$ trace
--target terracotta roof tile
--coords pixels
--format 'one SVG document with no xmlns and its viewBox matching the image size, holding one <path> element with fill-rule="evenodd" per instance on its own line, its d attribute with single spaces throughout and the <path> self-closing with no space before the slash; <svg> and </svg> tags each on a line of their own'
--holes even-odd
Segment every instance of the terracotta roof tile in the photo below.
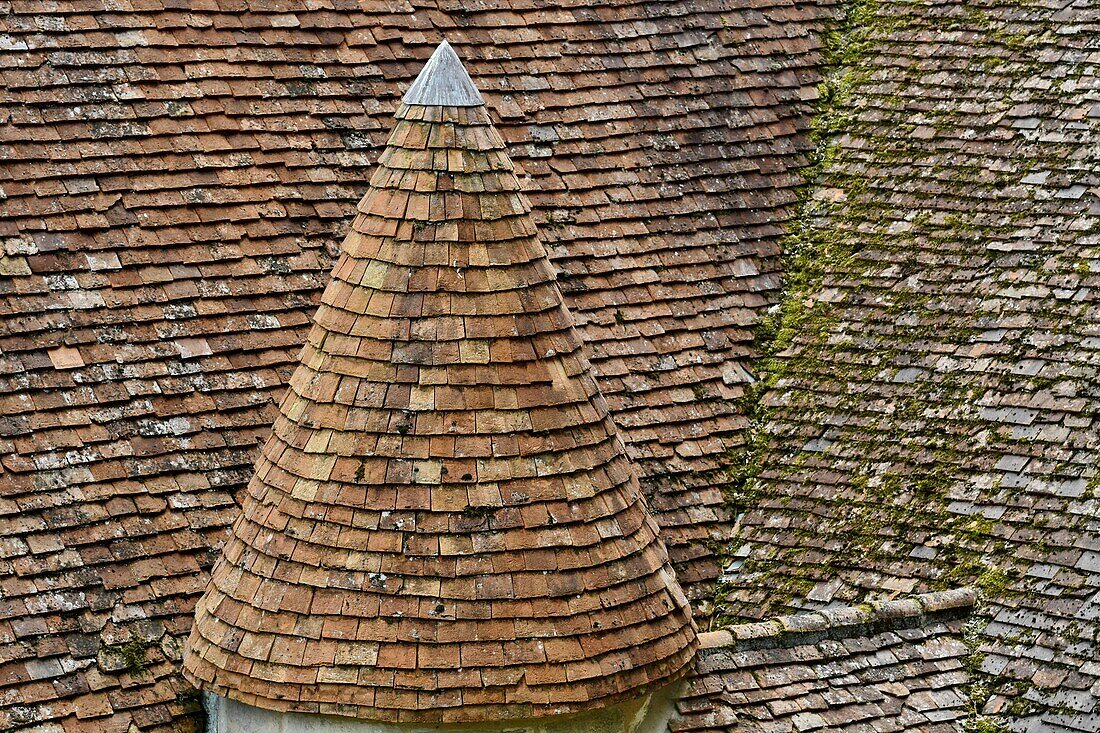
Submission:
<svg viewBox="0 0 1100 733">
<path fill-rule="evenodd" d="M 404 104 L 335 267 L 287 393 L 210 587 L 199 603 L 184 663 L 185 675 L 203 688 L 274 710 L 336 713 L 373 719 L 459 722 L 579 711 L 638 695 L 683 675 L 694 650 L 694 625 L 572 322 L 509 159 L 484 107 Z M 445 43 L 421 75 L 410 99 L 465 102 L 473 97 L 447 74 L 469 78 Z M 448 681 L 440 669 L 459 669 L 466 675 Z M 372 687 L 373 702 L 359 697 Z"/>
<path fill-rule="evenodd" d="M 608 400 L 688 595 L 704 601 L 719 570 L 712 541 L 729 533 L 720 490 L 725 452 L 741 444 L 744 421 L 733 402 L 745 385 L 736 365 L 748 353 L 750 313 L 766 308 L 778 282 L 777 238 L 790 215 L 805 155 L 819 44 L 813 32 L 832 6 L 775 1 L 697 4 L 683 1 L 552 8 L 509 2 L 508 11 L 525 25 L 496 26 L 500 3 L 480 10 L 394 8 L 392 3 L 348 3 L 336 12 L 211 2 L 182 11 L 153 0 L 119 7 L 89 2 L 15 4 L 0 20 L 3 75 L 0 184 L 0 313 L 0 451 L 2 498 L 4 613 L 41 620 L 51 634 L 87 634 L 64 661 L 51 697 L 41 703 L 18 683 L 0 704 L 0 729 L 77 724 L 68 700 L 86 683 L 107 703 L 122 684 L 144 696 L 143 731 L 188 730 L 198 707 L 174 668 L 201 581 L 191 577 L 195 563 L 208 570 L 273 418 L 351 211 L 363 191 L 396 102 L 444 30 L 469 60 L 501 122 L 500 132 L 522 164 L 536 219 Z M 142 672 L 106 668 L 96 653 L 129 645 L 148 651 Z M 164 570 L 142 579 L 118 570 L 143 555 L 164 559 Z M 84 367 L 57 371 L 47 353 L 61 345 L 80 351 Z M 81 556 L 77 563 L 62 551 L 29 552 L 27 539 L 50 535 Z M 14 668 L 35 658 L 35 633 L 10 644 Z M 102 505 L 111 496 L 131 497 L 133 505 L 112 516 Z M 163 654 L 149 646 L 162 640 L 143 625 L 148 619 L 166 626 Z M 253 314 L 280 320 L 278 329 L 253 328 Z M 137 707 L 105 720 L 126 730 Z M 80 228 L 76 215 L 97 215 L 94 228 Z M 474 454 L 484 448 L 469 441 L 452 449 Z M 58 598 L 50 587 L 80 588 Z"/>
</svg>

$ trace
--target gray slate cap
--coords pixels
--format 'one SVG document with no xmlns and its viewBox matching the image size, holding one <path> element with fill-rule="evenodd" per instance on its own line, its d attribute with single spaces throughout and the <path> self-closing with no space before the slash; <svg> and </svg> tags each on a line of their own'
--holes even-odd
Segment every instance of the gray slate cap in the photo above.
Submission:
<svg viewBox="0 0 1100 733">
<path fill-rule="evenodd" d="M 435 51 L 403 98 L 404 104 L 431 106 L 482 106 L 484 101 L 457 55 L 448 42 L 444 40 Z"/>
</svg>

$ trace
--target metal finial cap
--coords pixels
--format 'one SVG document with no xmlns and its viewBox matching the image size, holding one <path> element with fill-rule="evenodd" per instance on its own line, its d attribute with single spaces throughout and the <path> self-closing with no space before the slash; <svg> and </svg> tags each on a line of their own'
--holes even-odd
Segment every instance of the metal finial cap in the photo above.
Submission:
<svg viewBox="0 0 1100 733">
<path fill-rule="evenodd" d="M 444 40 L 435 51 L 403 98 L 404 103 L 411 105 L 438 106 L 482 106 L 484 101 L 458 56 L 448 42 Z"/>
</svg>

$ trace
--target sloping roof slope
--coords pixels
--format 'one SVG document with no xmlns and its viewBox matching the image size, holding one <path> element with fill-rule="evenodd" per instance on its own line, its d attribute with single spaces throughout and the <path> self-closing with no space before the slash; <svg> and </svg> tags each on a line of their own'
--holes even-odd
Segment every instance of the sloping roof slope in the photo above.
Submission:
<svg viewBox="0 0 1100 733">
<path fill-rule="evenodd" d="M 503 142 L 480 103 L 475 90 L 451 47 L 442 43 L 407 95 L 324 293 L 296 370 L 209 586 L 198 605 L 184 660 L 184 674 L 200 688 L 262 708 L 393 721 L 464 723 L 576 713 L 639 697 L 683 676 L 695 653 L 695 630 L 686 596 L 682 593 L 558 286 Z"/>
<path fill-rule="evenodd" d="M 793 733 L 805 731 L 847 731 L 853 733 L 956 733 L 968 715 L 967 658 L 971 654 L 964 640 L 965 623 L 977 596 L 971 589 L 932 593 L 870 607 L 836 607 L 824 612 L 776 618 L 768 622 L 742 624 L 700 636 L 701 648 L 696 670 L 678 704 L 679 716 L 669 727 L 670 733 Z"/>
<path fill-rule="evenodd" d="M 820 218 L 801 233 L 808 255 L 792 262 L 792 281 L 801 283 L 780 321 L 779 356 L 768 365 L 772 389 L 764 399 L 759 510 L 748 515 L 739 534 L 743 566 L 730 580 L 732 613 L 752 617 L 793 606 L 811 606 L 976 580 L 988 594 L 984 671 L 991 676 L 987 713 L 1005 715 L 1014 730 L 1091 731 L 1100 729 L 1100 420 L 1100 8 L 1095 3 L 985 2 L 964 4 L 890 3 L 870 7 L 857 21 L 830 117 L 840 130 L 809 214 Z"/>
<path fill-rule="evenodd" d="M 812 33 L 831 7 L 774 0 L 744 2 L 484 3 L 412 4 L 345 0 L 290 6 L 265 0 L 180 3 L 151 0 L 29 1 L 0 5 L 0 242 L 0 466 L 0 635 L 0 728 L 19 730 L 41 724 L 72 731 L 181 730 L 197 707 L 172 666 L 208 569 L 276 410 L 340 238 L 399 96 L 443 32 L 464 51 L 500 118 L 500 130 L 533 181 L 535 213 L 611 409 L 640 468 L 687 592 L 702 597 L 717 569 L 707 541 L 728 531 L 718 489 L 723 451 L 741 444 L 744 421 L 728 399 L 741 395 L 749 324 L 777 286 L 778 238 L 791 217 L 816 86 L 819 43 Z"/>
</svg>

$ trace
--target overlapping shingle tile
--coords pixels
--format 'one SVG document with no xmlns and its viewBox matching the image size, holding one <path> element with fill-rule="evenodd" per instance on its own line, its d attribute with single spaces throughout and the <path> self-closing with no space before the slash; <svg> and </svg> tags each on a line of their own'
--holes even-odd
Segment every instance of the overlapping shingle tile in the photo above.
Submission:
<svg viewBox="0 0 1100 733">
<path fill-rule="evenodd" d="M 773 388 L 766 399 L 759 510 L 745 518 L 742 556 L 730 571 L 734 614 L 755 616 L 788 605 L 811 606 L 907 592 L 949 583 L 977 581 L 989 595 L 983 664 L 991 697 L 974 701 L 1016 730 L 1094 731 L 1100 699 L 1100 554 L 1097 449 L 1100 445 L 1097 310 L 1100 263 L 1100 11 L 1094 3 L 988 2 L 974 3 L 882 3 L 860 15 L 829 117 L 839 130 L 806 218 L 819 217 L 801 240 L 821 267 L 802 260 L 779 342 L 788 349 L 772 364 Z"/>
<path fill-rule="evenodd" d="M 678 703 L 679 717 L 669 725 L 670 733 L 791 733 L 798 731 L 841 731 L 943 733 L 957 732 L 968 714 L 966 662 L 970 652 L 964 641 L 964 623 L 975 601 L 975 592 L 963 588 L 892 601 L 873 607 L 837 607 L 823 612 L 777 618 L 767 622 L 733 625 L 727 630 L 703 634 L 696 669 Z"/>
<path fill-rule="evenodd" d="M 641 696 L 682 676 L 694 655 L 695 633 L 687 598 L 680 589 L 555 279 L 502 139 L 489 119 L 481 100 L 451 48 L 444 41 L 408 93 L 324 293 L 305 347 L 207 592 L 199 602 L 184 664 L 185 675 L 202 688 L 263 708 L 389 720 L 454 723 L 574 713 Z"/>
<path fill-rule="evenodd" d="M 444 32 L 469 58 L 499 119 L 499 128 L 530 179 L 535 215 L 607 396 L 689 595 L 702 599 L 716 570 L 708 542 L 727 533 L 719 492 L 723 451 L 739 444 L 743 421 L 728 401 L 742 391 L 749 322 L 776 287 L 778 240 L 809 144 L 805 131 L 818 77 L 815 29 L 831 7 L 778 0 L 575 4 L 414 5 L 344 0 L 293 6 L 238 0 L 197 3 L 26 1 L 0 4 L 0 213 L 2 325 L 0 340 L 0 572 L 2 584 L 0 728 L 186 729 L 198 707 L 173 667 L 208 570 L 288 379 L 339 242 L 401 93 Z M 64 349 L 76 350 L 83 364 L 61 369 Z"/>
</svg>

